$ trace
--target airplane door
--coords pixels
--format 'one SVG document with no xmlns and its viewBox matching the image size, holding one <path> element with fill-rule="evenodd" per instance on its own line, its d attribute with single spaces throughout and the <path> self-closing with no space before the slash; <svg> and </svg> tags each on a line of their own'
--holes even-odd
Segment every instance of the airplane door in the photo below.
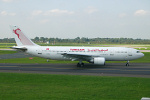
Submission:
<svg viewBox="0 0 150 100">
<path fill-rule="evenodd" d="M 113 48 L 110 52 L 110 56 L 114 56 L 114 51 Z"/>
<path fill-rule="evenodd" d="M 132 56 L 132 50 L 128 50 L 128 56 Z"/>
<path fill-rule="evenodd" d="M 128 50 L 125 60 L 129 60 L 132 55 L 132 50 Z"/>
<path fill-rule="evenodd" d="M 37 54 L 40 55 L 42 55 L 42 51 L 39 47 L 37 50 Z"/>
<path fill-rule="evenodd" d="M 112 48 L 109 53 L 111 54 L 107 57 L 109 60 L 114 60 L 115 58 L 114 54 L 114 50 Z"/>
</svg>

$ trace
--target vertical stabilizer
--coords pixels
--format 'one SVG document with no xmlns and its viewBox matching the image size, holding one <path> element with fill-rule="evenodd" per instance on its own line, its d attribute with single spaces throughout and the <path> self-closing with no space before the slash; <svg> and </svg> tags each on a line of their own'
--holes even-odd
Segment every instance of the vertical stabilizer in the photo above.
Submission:
<svg viewBox="0 0 150 100">
<path fill-rule="evenodd" d="M 12 31 L 16 42 L 18 46 L 27 45 L 37 45 L 29 39 L 22 31 L 19 27 L 15 26 L 11 26 L 10 24 L 10 27 Z"/>
</svg>

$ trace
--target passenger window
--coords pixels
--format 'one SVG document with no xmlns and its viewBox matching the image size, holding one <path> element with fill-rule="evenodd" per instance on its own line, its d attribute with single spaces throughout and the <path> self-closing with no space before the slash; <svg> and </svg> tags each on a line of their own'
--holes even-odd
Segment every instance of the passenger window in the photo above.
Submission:
<svg viewBox="0 0 150 100">
<path fill-rule="evenodd" d="M 140 53 L 140 51 L 137 51 L 137 53 Z"/>
</svg>

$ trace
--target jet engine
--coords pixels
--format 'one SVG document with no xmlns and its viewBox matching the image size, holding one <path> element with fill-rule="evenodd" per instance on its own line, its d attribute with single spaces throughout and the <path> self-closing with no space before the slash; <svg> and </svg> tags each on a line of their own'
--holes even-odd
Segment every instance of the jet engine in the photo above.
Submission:
<svg viewBox="0 0 150 100">
<path fill-rule="evenodd" d="M 98 65 L 105 65 L 105 58 L 103 57 L 97 57 L 93 58 L 90 62 L 91 62 Z"/>
</svg>

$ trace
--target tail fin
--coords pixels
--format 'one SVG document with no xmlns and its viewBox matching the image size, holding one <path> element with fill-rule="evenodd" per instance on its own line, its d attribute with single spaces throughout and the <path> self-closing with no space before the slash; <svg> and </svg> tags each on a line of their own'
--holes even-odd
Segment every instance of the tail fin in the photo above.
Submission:
<svg viewBox="0 0 150 100">
<path fill-rule="evenodd" d="M 10 27 L 13 33 L 15 40 L 17 44 L 17 46 L 28 45 L 37 45 L 29 39 L 20 29 L 20 28 L 16 26 L 11 26 L 10 24 Z"/>
</svg>

